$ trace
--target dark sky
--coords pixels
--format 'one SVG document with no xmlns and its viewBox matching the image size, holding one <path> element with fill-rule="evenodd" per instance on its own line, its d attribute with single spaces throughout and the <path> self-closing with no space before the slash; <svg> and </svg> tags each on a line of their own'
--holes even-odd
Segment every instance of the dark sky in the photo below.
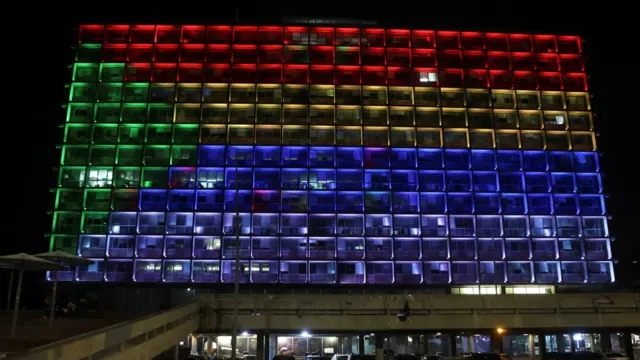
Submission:
<svg viewBox="0 0 640 360">
<path fill-rule="evenodd" d="M 592 103 L 597 114 L 596 130 L 600 135 L 597 140 L 605 174 L 604 183 L 610 198 L 607 203 L 609 212 L 613 217 L 610 226 L 615 239 L 615 257 L 621 261 L 617 272 L 619 280 L 630 274 L 631 257 L 640 258 L 640 241 L 634 231 L 637 221 L 638 181 L 632 178 L 630 168 L 637 165 L 639 152 L 630 146 L 637 143 L 640 118 L 637 109 L 638 102 L 631 90 L 631 83 L 637 80 L 631 52 L 638 42 L 631 36 L 639 31 L 628 31 L 634 20 L 625 18 L 632 10 L 600 3 L 591 10 L 579 10 L 588 6 L 585 1 L 560 6 L 561 1 L 549 2 L 476 2 L 469 8 L 464 1 L 404 2 L 366 2 L 366 7 L 346 6 L 347 2 L 299 1 L 290 6 L 270 1 L 258 6 L 240 5 L 237 13 L 241 23 L 279 24 L 283 15 L 377 20 L 380 26 L 485 31 L 551 33 L 579 35 L 586 39 L 584 47 L 587 57 L 590 91 L 594 96 Z M 64 112 L 61 105 L 69 95 L 64 85 L 70 81 L 70 69 L 66 66 L 72 63 L 74 30 L 80 23 L 213 24 L 235 23 L 236 9 L 219 1 L 197 2 L 154 2 L 143 6 L 112 2 L 79 2 L 72 5 L 57 5 L 44 8 L 40 25 L 28 35 L 46 39 L 44 43 L 30 40 L 33 60 L 32 81 L 39 86 L 31 86 L 32 99 L 43 100 L 33 109 L 35 116 L 20 121 L 38 122 L 38 126 L 29 129 L 35 145 L 26 153 L 29 172 L 21 189 L 32 188 L 28 201 L 19 201 L 13 224 L 10 237 L 3 238 L 0 253 L 48 251 L 48 241 L 44 236 L 50 229 L 51 217 L 45 213 L 53 206 L 53 197 L 49 190 L 55 185 L 55 174 L 52 169 L 58 163 L 59 153 L 55 145 L 61 143 Z"/>
</svg>

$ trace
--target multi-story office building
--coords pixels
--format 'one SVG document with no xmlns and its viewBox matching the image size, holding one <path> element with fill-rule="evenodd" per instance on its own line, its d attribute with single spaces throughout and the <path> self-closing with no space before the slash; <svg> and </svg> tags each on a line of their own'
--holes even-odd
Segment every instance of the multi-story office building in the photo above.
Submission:
<svg viewBox="0 0 640 360">
<path fill-rule="evenodd" d="M 611 283 L 615 281 L 596 142 L 579 36 L 566 36 L 372 28 L 279 26 L 235 26 L 89 25 L 80 27 L 62 149 L 50 247 L 93 259 L 96 263 L 61 274 L 65 280 L 122 282 L 233 283 L 236 251 L 240 251 L 240 282 L 298 284 L 478 285 Z"/>
</svg>

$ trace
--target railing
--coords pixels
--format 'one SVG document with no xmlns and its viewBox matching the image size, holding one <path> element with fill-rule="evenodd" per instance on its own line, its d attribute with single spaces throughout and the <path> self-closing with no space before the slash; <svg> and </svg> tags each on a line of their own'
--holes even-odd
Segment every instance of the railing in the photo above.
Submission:
<svg viewBox="0 0 640 360">
<path fill-rule="evenodd" d="M 181 306 L 159 313 L 150 315 L 141 319 L 129 321 L 29 350 L 23 353 L 10 358 L 17 360 L 76 360 L 94 357 L 114 359 L 153 358 L 199 328 L 200 305 L 196 302 L 190 304 Z M 137 357 L 144 353 L 145 357 Z"/>
</svg>

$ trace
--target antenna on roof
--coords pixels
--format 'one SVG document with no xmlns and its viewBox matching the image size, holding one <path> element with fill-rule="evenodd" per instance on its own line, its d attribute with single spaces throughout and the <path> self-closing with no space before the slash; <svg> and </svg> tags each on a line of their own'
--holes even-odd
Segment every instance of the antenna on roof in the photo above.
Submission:
<svg viewBox="0 0 640 360">
<path fill-rule="evenodd" d="M 235 19 L 236 23 L 239 23 L 240 21 L 239 12 L 239 8 L 236 7 L 235 10 Z"/>
</svg>

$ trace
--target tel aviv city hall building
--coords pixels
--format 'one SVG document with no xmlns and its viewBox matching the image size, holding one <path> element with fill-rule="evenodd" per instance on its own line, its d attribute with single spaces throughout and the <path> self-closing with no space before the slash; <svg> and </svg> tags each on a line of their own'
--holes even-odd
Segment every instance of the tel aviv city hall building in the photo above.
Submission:
<svg viewBox="0 0 640 360">
<path fill-rule="evenodd" d="M 570 36 L 393 29 L 290 26 L 85 25 L 79 28 L 57 181 L 50 247 L 92 259 L 94 264 L 59 273 L 61 280 L 102 282 L 233 283 L 238 250 L 241 283 L 265 284 L 446 286 L 471 285 L 550 287 L 560 284 L 611 283 L 615 281 L 597 148 L 580 37 Z"/>
</svg>

